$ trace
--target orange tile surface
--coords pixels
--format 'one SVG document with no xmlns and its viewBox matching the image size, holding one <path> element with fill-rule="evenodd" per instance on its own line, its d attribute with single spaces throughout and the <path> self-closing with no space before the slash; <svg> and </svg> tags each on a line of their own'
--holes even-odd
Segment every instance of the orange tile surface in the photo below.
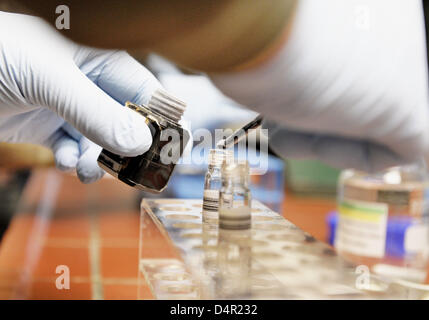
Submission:
<svg viewBox="0 0 429 320">
<path fill-rule="evenodd" d="M 67 248 L 43 247 L 39 260 L 33 272 L 33 276 L 36 278 L 47 277 L 56 277 L 56 268 L 60 265 L 65 265 L 69 267 L 71 277 L 90 277 L 89 252 L 88 248 Z"/>
<path fill-rule="evenodd" d="M 36 219 L 32 216 L 25 214 L 15 217 L 1 243 L 0 248 L 0 274 L 3 272 L 9 272 L 13 271 L 18 272 L 22 269 L 26 259 L 26 250 L 29 237 L 34 223 Z"/>
<path fill-rule="evenodd" d="M 30 285 L 29 294 L 27 298 L 29 299 L 48 300 L 52 299 L 59 300 L 90 300 L 92 295 L 91 290 L 91 282 L 81 283 L 70 282 L 70 289 L 62 289 L 60 290 L 56 288 L 54 279 L 51 281 L 36 281 Z"/>
<path fill-rule="evenodd" d="M 108 300 L 125 300 L 146 299 L 153 299 L 153 297 L 150 290 L 148 286 L 139 287 L 135 284 L 106 284 L 103 286 L 104 290 L 104 298 Z"/>
<path fill-rule="evenodd" d="M 140 197 L 137 191 L 113 179 L 104 179 L 100 182 L 90 185 L 82 185 L 75 176 L 58 172 L 52 169 L 36 170 L 25 187 L 19 211 L 14 217 L 0 244 L 0 299 L 136 299 L 138 283 L 137 277 L 139 234 L 139 213 L 138 201 Z M 70 274 L 70 289 L 59 290 L 55 285 L 58 275 L 55 268 L 60 265 L 68 266 Z M 140 298 L 151 298 L 149 289 L 143 282 Z"/>
<path fill-rule="evenodd" d="M 308 232 L 320 241 L 326 242 L 327 238 L 327 234 L 326 219 L 327 213 L 336 209 L 336 203 L 334 198 L 312 197 L 292 194 L 287 192 L 283 204 L 283 216 L 288 220 L 292 222 L 302 229 Z"/>
<path fill-rule="evenodd" d="M 89 223 L 87 214 L 81 213 L 76 213 L 78 214 L 64 216 L 54 217 L 50 222 L 49 229 L 47 235 L 48 238 L 79 238 L 88 239 L 89 235 Z"/>
<path fill-rule="evenodd" d="M 115 238 L 126 239 L 134 239 L 138 241 L 139 235 L 140 214 L 135 211 L 122 211 L 114 212 L 102 214 L 100 217 L 99 222 L 100 237 L 103 239 Z"/>
<path fill-rule="evenodd" d="M 101 274 L 103 278 L 138 278 L 138 247 L 134 248 L 107 248 L 103 247 L 101 250 Z"/>
</svg>

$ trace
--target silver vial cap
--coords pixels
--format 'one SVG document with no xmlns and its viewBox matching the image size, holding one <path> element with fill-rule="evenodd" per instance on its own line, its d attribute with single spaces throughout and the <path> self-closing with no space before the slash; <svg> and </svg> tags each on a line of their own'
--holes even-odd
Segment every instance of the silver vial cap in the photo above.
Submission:
<svg viewBox="0 0 429 320">
<path fill-rule="evenodd" d="M 148 104 L 149 108 L 157 112 L 167 118 L 175 122 L 179 122 L 186 108 L 186 104 L 182 101 L 173 96 L 165 91 L 158 88 L 152 96 Z"/>
</svg>

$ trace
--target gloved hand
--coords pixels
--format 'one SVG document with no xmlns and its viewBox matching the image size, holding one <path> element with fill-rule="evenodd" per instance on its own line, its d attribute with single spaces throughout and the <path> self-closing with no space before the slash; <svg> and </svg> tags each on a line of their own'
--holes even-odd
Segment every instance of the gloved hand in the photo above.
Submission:
<svg viewBox="0 0 429 320">
<path fill-rule="evenodd" d="M 271 147 L 285 157 L 317 158 L 329 164 L 340 167 L 351 167 L 371 171 L 384 167 L 416 160 L 429 151 L 429 125 L 427 68 L 424 24 L 421 0 L 349 0 L 300 0 L 287 41 L 268 61 L 248 70 L 226 74 L 212 75 L 213 81 L 222 91 L 242 104 L 251 107 L 277 123 L 269 126 Z"/>
<path fill-rule="evenodd" d="M 103 174 L 96 161 L 102 146 L 108 150 L 124 156 L 135 156 L 144 153 L 152 144 L 152 137 L 143 117 L 123 106 L 127 100 L 138 104 L 147 103 L 153 92 L 161 86 L 152 74 L 126 53 L 119 51 L 97 50 L 77 45 L 65 39 L 43 21 L 34 17 L 0 12 L 0 140 L 4 142 L 21 142 L 41 144 L 50 147 L 53 151 L 57 167 L 62 170 L 76 169 L 78 177 L 85 183 L 93 182 L 100 178 Z"/>
</svg>

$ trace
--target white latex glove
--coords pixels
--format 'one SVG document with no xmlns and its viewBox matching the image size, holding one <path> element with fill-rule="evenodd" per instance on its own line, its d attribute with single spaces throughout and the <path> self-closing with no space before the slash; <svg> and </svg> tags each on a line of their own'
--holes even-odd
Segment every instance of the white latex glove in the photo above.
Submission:
<svg viewBox="0 0 429 320">
<path fill-rule="evenodd" d="M 88 183 L 98 180 L 103 174 L 96 161 L 102 147 L 112 152 L 126 156 L 135 156 L 144 153 L 152 144 L 152 137 L 143 117 L 123 106 L 127 100 L 140 104 L 146 104 L 154 91 L 161 86 L 154 76 L 125 52 L 117 51 L 97 50 L 77 45 L 65 39 L 43 21 L 34 17 L 0 12 L 0 141 L 9 142 L 23 142 L 41 144 L 49 147 L 53 150 L 57 167 L 62 170 L 71 170 L 75 168 L 81 181 Z"/>
<path fill-rule="evenodd" d="M 222 91 L 242 104 L 251 107 L 277 123 L 277 127 L 271 126 L 270 143 L 274 150 L 286 157 L 317 158 L 331 165 L 342 167 L 353 167 L 370 171 L 392 165 L 416 160 L 429 151 L 429 125 L 427 69 L 423 12 L 421 0 L 300 0 L 289 39 L 276 55 L 262 65 L 246 71 L 212 76 L 213 81 Z"/>
</svg>

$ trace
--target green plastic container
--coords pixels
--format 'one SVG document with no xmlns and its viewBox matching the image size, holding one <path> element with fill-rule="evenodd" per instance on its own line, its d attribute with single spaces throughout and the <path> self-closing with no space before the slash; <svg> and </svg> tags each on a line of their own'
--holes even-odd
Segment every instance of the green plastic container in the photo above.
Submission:
<svg viewBox="0 0 429 320">
<path fill-rule="evenodd" d="M 333 168 L 315 160 L 294 160 L 288 159 L 286 162 L 286 183 L 290 191 L 295 193 L 312 194 L 317 194 L 329 196 L 334 196 L 336 192 L 337 182 L 340 172 L 340 170 Z"/>
</svg>

